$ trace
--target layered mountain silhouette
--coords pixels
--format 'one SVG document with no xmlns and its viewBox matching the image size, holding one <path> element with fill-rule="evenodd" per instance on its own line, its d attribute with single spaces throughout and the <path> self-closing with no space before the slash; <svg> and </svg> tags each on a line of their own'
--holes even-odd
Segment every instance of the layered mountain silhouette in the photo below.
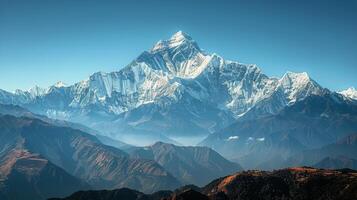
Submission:
<svg viewBox="0 0 357 200">
<path fill-rule="evenodd" d="M 55 126 L 37 119 L 21 117 L 21 118 L 6 115 L 0 117 L 0 135 L 1 139 L 0 146 L 1 150 L 0 157 L 4 163 L 9 163 L 5 160 L 13 159 L 14 155 L 10 152 L 18 151 L 27 152 L 40 155 L 54 165 L 71 175 L 86 182 L 94 188 L 98 189 L 102 188 L 111 189 L 125 187 L 135 188 L 142 191 L 151 192 L 163 189 L 171 189 L 180 185 L 180 182 L 176 179 L 161 166 L 154 161 L 143 159 L 133 159 L 126 153 L 116 148 L 104 145 L 95 137 L 86 133 L 71 128 Z M 12 165 L 4 170 L 13 170 Z"/>
<path fill-rule="evenodd" d="M 272 169 L 282 167 L 285 159 L 304 150 L 309 149 L 318 148 L 328 144 L 334 143 L 357 130 L 357 104 L 353 101 L 348 101 L 338 94 L 328 92 L 321 96 L 310 96 L 305 99 L 283 109 L 278 114 L 252 119 L 241 118 L 231 125 L 209 136 L 200 144 L 211 147 L 227 157 L 237 160 L 245 168 L 251 168 Z M 304 165 L 309 163 L 296 163 L 291 166 L 298 165 Z"/>
<path fill-rule="evenodd" d="M 238 171 L 243 169 L 238 164 L 228 161 L 216 152 L 209 148 L 205 147 L 194 147 L 176 146 L 172 144 L 158 142 L 153 145 L 146 147 L 136 147 L 128 149 L 127 152 L 133 157 L 154 160 L 162 166 L 184 184 L 195 184 L 201 186 L 216 178 Z"/>
<path fill-rule="evenodd" d="M 130 187 L 145 192 L 152 192 L 164 189 L 174 189 L 183 183 L 190 184 L 194 183 L 202 185 L 215 178 L 240 170 L 240 166 L 227 160 L 212 150 L 206 147 L 185 147 L 159 142 L 149 147 L 133 147 L 103 136 L 91 135 L 71 126 L 77 127 L 77 124 L 69 123 L 59 120 L 52 120 L 42 116 L 38 116 L 18 106 L 6 105 L 0 105 L 0 112 L 8 115 L 0 115 L 0 162 L 1 186 L 0 193 L 5 195 L 4 199 L 20 199 L 26 195 L 35 199 L 44 199 L 48 197 L 60 197 L 84 189 L 112 189 L 124 187 Z M 22 193 L 17 193 L 20 186 Z M 110 143 L 109 147 L 102 143 Z M 121 150 L 119 148 L 125 149 L 128 153 Z M 59 126 L 63 124 L 69 126 Z M 56 191 L 56 187 L 61 188 Z M 46 122 L 40 119 L 48 120 Z M 64 184 L 63 188 L 60 184 Z"/>
<path fill-rule="evenodd" d="M 355 199 L 357 196 L 357 178 L 356 171 L 340 170 L 341 171 L 325 170 L 321 170 L 313 168 L 290 168 L 272 172 L 258 171 L 249 171 L 238 173 L 215 180 L 201 188 L 190 186 L 178 189 L 172 192 L 159 192 L 151 195 L 147 195 L 128 189 L 122 189 L 110 191 L 90 191 L 78 192 L 62 200 L 108 200 L 115 199 L 138 200 L 222 200 L 245 199 L 290 200 L 305 200 L 312 199 L 321 200 L 325 199 L 338 200 L 342 199 L 347 200 Z"/>
</svg>

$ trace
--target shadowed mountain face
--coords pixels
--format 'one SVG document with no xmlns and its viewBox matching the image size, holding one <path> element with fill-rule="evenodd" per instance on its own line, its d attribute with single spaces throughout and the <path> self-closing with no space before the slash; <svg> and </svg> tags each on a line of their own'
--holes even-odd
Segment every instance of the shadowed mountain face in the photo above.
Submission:
<svg viewBox="0 0 357 200">
<path fill-rule="evenodd" d="M 305 149 L 317 148 L 325 145 L 333 143 L 349 134 L 353 133 L 357 131 L 357 104 L 353 101 L 346 100 L 340 95 L 333 93 L 327 93 L 323 96 L 311 96 L 288 107 L 279 112 L 279 114 L 253 119 L 242 119 L 222 130 L 208 136 L 201 144 L 212 148 L 228 158 L 236 159 L 245 168 L 256 168 L 269 169 L 282 167 L 285 159 Z"/>
<path fill-rule="evenodd" d="M 62 197 L 67 196 L 76 191 L 80 190 L 89 189 L 89 185 L 86 184 L 50 162 L 48 160 L 41 157 L 37 154 L 33 154 L 21 148 L 17 148 L 12 150 L 4 157 L 0 160 L 0 198 L 3 194 L 2 200 L 25 199 L 39 200 L 46 199 L 50 197 Z"/>
<path fill-rule="evenodd" d="M 322 200 L 326 199 L 335 200 L 349 200 L 357 198 L 357 173 L 354 171 L 346 171 L 322 170 L 311 168 L 290 168 L 271 172 L 253 171 L 241 172 L 215 180 L 204 187 L 200 188 L 190 186 L 179 189 L 173 192 L 159 192 L 154 195 L 146 195 L 140 194 L 138 195 L 136 191 L 132 191 L 125 189 L 110 191 L 92 191 L 78 192 L 62 200 L 101 200 L 124 199 L 123 196 L 114 199 L 114 195 L 119 194 L 125 191 L 127 197 L 130 193 L 135 198 L 126 198 L 136 200 L 140 199 L 153 200 L 157 200 L 161 199 L 168 200 L 233 200 L 237 199 L 248 200 L 254 199 L 277 200 L 309 200 L 307 199 Z"/>
<path fill-rule="evenodd" d="M 39 120 L 30 118 L 17 118 L 10 116 L 1 116 L 0 119 L 0 158 L 8 156 L 11 151 L 19 146 L 23 149 L 31 152 L 39 154 L 55 165 L 63 169 L 70 174 L 85 181 L 93 187 L 98 189 L 105 188 L 110 189 L 124 187 L 128 187 L 135 188 L 142 191 L 151 192 L 163 189 L 171 189 L 176 187 L 180 184 L 177 180 L 158 164 L 154 161 L 130 158 L 128 154 L 118 149 L 101 144 L 97 138 L 77 130 L 69 128 L 55 126 Z"/>
<path fill-rule="evenodd" d="M 139 147 L 128 149 L 127 151 L 133 158 L 142 158 L 154 160 L 162 166 L 183 183 L 190 184 L 203 185 L 216 178 L 238 171 L 242 169 L 238 164 L 228 161 L 216 152 L 209 148 L 205 147 L 191 147 L 179 146 L 158 142 L 153 145 L 146 147 Z"/>
</svg>

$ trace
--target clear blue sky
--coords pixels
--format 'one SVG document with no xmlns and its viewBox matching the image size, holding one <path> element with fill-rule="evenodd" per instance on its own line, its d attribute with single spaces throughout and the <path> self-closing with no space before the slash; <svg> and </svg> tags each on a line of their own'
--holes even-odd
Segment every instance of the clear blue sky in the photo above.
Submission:
<svg viewBox="0 0 357 200">
<path fill-rule="evenodd" d="M 94 72 L 119 70 L 142 52 L 150 48 L 160 39 L 166 39 L 178 30 L 182 30 L 192 36 L 202 48 L 209 52 L 215 52 L 225 58 L 242 62 L 258 64 L 267 75 L 280 76 L 286 71 L 306 71 L 323 86 L 336 90 L 357 85 L 357 1 L 339 0 L 304 1 L 254 0 L 239 1 L 161 0 L 131 0 L 125 1 L 81 0 L 0 0 L 0 88 L 12 91 L 17 88 L 27 89 L 36 84 L 45 87 L 60 81 L 70 84 L 84 79 Z"/>
</svg>

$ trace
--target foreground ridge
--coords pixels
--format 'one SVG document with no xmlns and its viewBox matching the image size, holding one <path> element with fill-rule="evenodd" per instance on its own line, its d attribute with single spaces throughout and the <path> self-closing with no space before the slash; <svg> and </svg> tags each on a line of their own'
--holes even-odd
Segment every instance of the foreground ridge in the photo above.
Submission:
<svg viewBox="0 0 357 200">
<path fill-rule="evenodd" d="M 166 191 L 162 191 L 149 195 L 144 194 L 127 188 L 109 191 L 83 191 L 77 192 L 62 200 L 104 200 L 115 199 L 138 200 L 217 200 L 254 199 L 284 199 L 293 200 L 297 199 L 301 200 L 306 199 L 340 199 L 357 199 L 357 171 L 348 169 L 334 170 L 328 170 L 306 167 L 295 167 L 272 171 L 271 172 L 254 170 L 241 172 L 215 180 L 204 187 L 200 188 L 193 186 L 186 186 L 172 192 Z"/>
</svg>

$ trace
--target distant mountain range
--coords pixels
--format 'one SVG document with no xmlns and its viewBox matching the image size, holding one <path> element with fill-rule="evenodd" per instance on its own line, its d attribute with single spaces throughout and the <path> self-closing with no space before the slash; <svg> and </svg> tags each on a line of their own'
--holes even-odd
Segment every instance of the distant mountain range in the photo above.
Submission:
<svg viewBox="0 0 357 200">
<path fill-rule="evenodd" d="M 281 79 L 268 77 L 255 65 L 249 65 L 226 60 L 216 54 L 210 54 L 202 50 L 194 40 L 188 35 L 180 31 L 169 39 L 160 41 L 150 50 L 144 52 L 128 65 L 117 72 L 105 73 L 101 72 L 95 73 L 86 80 L 67 86 L 60 82 L 46 89 L 35 87 L 27 91 L 18 90 L 14 93 L 0 91 L 0 103 L 21 105 L 33 112 L 57 119 L 61 119 L 84 124 L 109 136 L 140 145 L 151 144 L 156 141 L 175 142 L 169 138 L 187 136 L 204 136 L 217 131 L 229 125 L 252 109 L 256 108 L 256 114 L 261 115 L 275 114 L 285 107 L 306 98 L 311 95 L 323 95 L 325 90 L 305 73 L 299 73 L 287 72 Z M 342 93 L 348 98 L 355 98 L 355 92 L 352 88 Z"/>
<path fill-rule="evenodd" d="M 282 167 L 282 162 L 289 157 L 306 149 L 318 148 L 328 144 L 335 143 L 340 139 L 357 131 L 357 105 L 355 101 L 348 100 L 336 93 L 327 92 L 323 95 L 318 96 L 312 95 L 290 106 L 286 107 L 276 114 L 253 119 L 247 119 L 241 118 L 231 125 L 215 133 L 209 135 L 201 144 L 207 146 L 211 147 L 229 158 L 236 160 L 246 168 L 272 169 Z M 251 112 L 257 111 L 252 108 Z M 248 111 L 247 116 L 251 115 Z"/>
<path fill-rule="evenodd" d="M 111 139 L 89 134 L 77 128 L 88 129 L 79 125 L 58 120 L 52 120 L 45 117 L 33 114 L 18 106 L 0 105 L 0 197 L 2 194 L 4 200 L 19 199 L 30 197 L 34 200 L 40 200 L 52 197 L 59 197 L 68 195 L 78 190 L 89 189 L 111 189 L 127 187 L 150 193 L 158 190 L 173 189 L 185 183 L 202 183 L 240 169 L 239 165 L 228 161 L 212 150 L 206 147 L 181 147 L 170 144 L 158 143 L 151 147 L 157 157 L 152 157 L 139 156 L 138 151 L 146 148 L 133 147 Z M 127 149 L 129 154 L 117 148 Z M 109 146 L 102 144 L 106 142 Z"/>
<path fill-rule="evenodd" d="M 101 144 L 99 140 L 93 136 L 77 130 L 65 127 L 60 127 L 52 125 L 36 119 L 28 118 L 16 118 L 8 115 L 0 117 L 0 134 L 2 139 L 1 143 L 1 157 L 12 159 L 11 152 L 16 151 L 22 151 L 41 155 L 44 158 L 73 176 L 85 181 L 94 188 L 108 188 L 128 187 L 135 188 L 142 191 L 150 192 L 162 189 L 174 188 L 180 185 L 178 181 L 162 167 L 154 161 L 130 158 L 128 154 L 118 149 Z M 11 167 L 6 170 L 13 170 Z M 2 165 L 6 163 L 5 159 Z"/>
<path fill-rule="evenodd" d="M 62 200 L 110 200 L 115 199 L 138 200 L 222 200 L 245 199 L 287 200 L 305 200 L 309 199 L 320 200 L 328 199 L 333 200 L 351 200 L 357 198 L 357 180 L 356 171 L 346 170 L 332 171 L 334 170 L 322 170 L 311 168 L 290 168 L 272 172 L 256 171 L 251 171 L 238 173 L 215 180 L 201 188 L 190 186 L 183 187 L 172 192 L 166 191 L 158 192 L 151 195 L 147 195 L 130 189 L 121 189 L 110 191 L 91 191 L 77 192 Z"/>
</svg>

